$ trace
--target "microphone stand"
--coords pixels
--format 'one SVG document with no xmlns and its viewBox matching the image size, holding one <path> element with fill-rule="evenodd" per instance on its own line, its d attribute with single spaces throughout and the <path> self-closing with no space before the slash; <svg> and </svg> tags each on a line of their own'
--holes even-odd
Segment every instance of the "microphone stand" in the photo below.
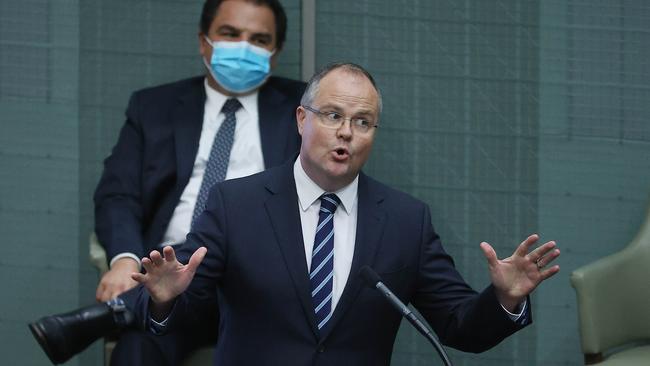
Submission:
<svg viewBox="0 0 650 366">
<path fill-rule="evenodd" d="M 381 280 L 378 274 L 368 266 L 361 267 L 360 273 L 361 277 L 366 281 L 369 286 L 375 288 L 381 292 L 390 304 L 408 320 L 416 329 L 420 333 L 432 344 L 440 357 L 442 359 L 445 366 L 453 366 L 444 349 L 436 337 L 432 333 L 428 327 L 419 319 L 415 315 Z"/>
</svg>

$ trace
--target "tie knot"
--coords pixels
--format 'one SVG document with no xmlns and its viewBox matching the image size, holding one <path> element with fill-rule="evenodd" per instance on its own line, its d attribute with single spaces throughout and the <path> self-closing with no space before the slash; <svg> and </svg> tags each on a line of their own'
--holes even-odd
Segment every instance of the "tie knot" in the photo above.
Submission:
<svg viewBox="0 0 650 366">
<path fill-rule="evenodd" d="M 241 107 L 241 103 L 235 98 L 232 98 L 227 100 L 222 108 L 222 112 L 225 114 L 230 114 L 235 112 Z"/>
<path fill-rule="evenodd" d="M 336 211 L 337 208 L 340 203 L 340 200 L 336 194 L 331 193 L 327 193 L 325 194 L 324 194 L 320 197 L 321 201 L 321 210 L 325 210 L 332 214 Z"/>
</svg>

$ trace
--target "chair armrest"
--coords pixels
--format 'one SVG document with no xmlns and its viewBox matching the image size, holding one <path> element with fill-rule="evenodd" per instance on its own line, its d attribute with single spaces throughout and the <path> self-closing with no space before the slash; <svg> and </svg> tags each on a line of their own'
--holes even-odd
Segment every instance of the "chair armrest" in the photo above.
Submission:
<svg viewBox="0 0 650 366">
<path fill-rule="evenodd" d="M 650 256 L 650 250 L 646 250 L 643 246 L 627 247 L 622 251 L 601 259 L 576 270 L 571 275 L 571 282 L 577 293 L 581 339 L 581 345 L 584 353 L 600 353 L 610 348 L 650 336 L 650 267 L 648 263 Z"/>
<path fill-rule="evenodd" d="M 89 252 L 90 260 L 91 264 L 96 267 L 101 275 L 108 271 L 108 263 L 106 253 L 104 249 L 99 242 L 94 232 L 90 234 L 89 243 Z"/>
</svg>

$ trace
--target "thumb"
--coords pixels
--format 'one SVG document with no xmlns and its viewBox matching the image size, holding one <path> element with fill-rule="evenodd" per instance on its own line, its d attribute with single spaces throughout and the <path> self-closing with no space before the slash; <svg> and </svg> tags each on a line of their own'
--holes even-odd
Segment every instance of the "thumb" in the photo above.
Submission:
<svg viewBox="0 0 650 366">
<path fill-rule="evenodd" d="M 207 248 L 205 247 L 201 247 L 195 251 L 190 258 L 187 269 L 193 273 L 194 273 L 202 261 L 205 256 L 207 252 Z"/>
<path fill-rule="evenodd" d="M 498 263 L 498 259 L 495 251 L 491 245 L 486 242 L 482 242 L 480 245 L 481 250 L 482 250 L 484 255 L 487 260 L 489 266 L 492 267 L 496 266 Z"/>
<path fill-rule="evenodd" d="M 133 280 L 141 284 L 147 283 L 146 282 L 146 277 L 145 275 L 141 273 L 133 272 L 130 276 Z"/>
</svg>

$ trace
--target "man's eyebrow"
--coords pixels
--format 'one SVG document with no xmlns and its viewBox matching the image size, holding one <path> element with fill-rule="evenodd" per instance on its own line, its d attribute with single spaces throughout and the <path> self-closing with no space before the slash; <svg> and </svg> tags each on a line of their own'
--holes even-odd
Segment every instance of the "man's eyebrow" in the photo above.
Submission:
<svg viewBox="0 0 650 366">
<path fill-rule="evenodd" d="M 354 113 L 358 115 L 364 114 L 371 115 L 375 113 L 376 113 L 376 111 L 372 109 L 362 108 L 364 109 L 360 109 Z"/>
<path fill-rule="evenodd" d="M 334 104 L 327 102 L 325 103 L 324 103 L 318 107 L 319 109 L 323 110 L 340 111 L 342 108 Z"/>
<path fill-rule="evenodd" d="M 222 31 L 234 32 L 238 33 L 242 31 L 241 30 L 233 26 L 229 25 L 223 25 L 217 28 L 217 32 L 224 32 Z"/>
<path fill-rule="evenodd" d="M 271 41 L 273 38 L 272 34 L 267 32 L 256 32 L 251 35 L 251 38 L 263 39 L 266 40 Z"/>
<path fill-rule="evenodd" d="M 328 102 L 327 102 L 322 105 L 318 108 L 322 111 L 329 111 L 333 112 L 342 113 L 343 112 L 345 108 L 336 104 Z M 353 113 L 354 116 L 365 115 L 371 116 L 377 112 L 370 108 L 361 108 Z"/>
</svg>

